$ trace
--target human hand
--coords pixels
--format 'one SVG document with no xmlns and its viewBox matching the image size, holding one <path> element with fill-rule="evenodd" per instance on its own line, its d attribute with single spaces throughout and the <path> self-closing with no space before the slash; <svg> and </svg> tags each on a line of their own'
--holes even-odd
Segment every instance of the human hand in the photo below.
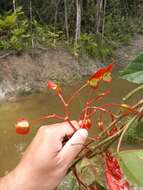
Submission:
<svg viewBox="0 0 143 190">
<path fill-rule="evenodd" d="M 41 127 L 38 131 L 35 137 L 30 145 L 27 149 L 20 163 L 12 173 L 14 179 L 15 187 L 10 189 L 13 190 L 54 190 L 64 177 L 71 163 L 83 147 L 83 145 L 81 145 L 85 143 L 88 133 L 85 129 L 80 129 L 74 132 L 70 125 L 66 122 L 60 123 L 52 125 L 46 126 Z M 63 146 L 63 141 L 66 136 L 71 136 L 71 137 Z M 78 129 L 78 123 L 75 121 L 73 121 L 74 126 Z"/>
</svg>

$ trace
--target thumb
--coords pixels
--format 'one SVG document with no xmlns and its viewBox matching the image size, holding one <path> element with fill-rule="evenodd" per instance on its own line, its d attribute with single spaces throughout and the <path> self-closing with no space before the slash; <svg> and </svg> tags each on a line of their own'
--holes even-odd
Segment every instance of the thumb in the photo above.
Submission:
<svg viewBox="0 0 143 190">
<path fill-rule="evenodd" d="M 61 156 L 62 156 L 64 160 L 67 165 L 71 165 L 70 164 L 81 150 L 83 148 L 83 144 L 84 144 L 87 138 L 88 134 L 87 130 L 85 129 L 80 129 L 78 130 L 77 130 L 74 134 L 64 146 L 61 151 Z"/>
</svg>

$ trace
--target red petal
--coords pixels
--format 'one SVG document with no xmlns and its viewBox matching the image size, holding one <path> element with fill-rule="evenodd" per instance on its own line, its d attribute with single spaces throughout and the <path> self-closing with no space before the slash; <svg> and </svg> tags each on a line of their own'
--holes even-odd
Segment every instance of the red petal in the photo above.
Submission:
<svg viewBox="0 0 143 190">
<path fill-rule="evenodd" d="M 93 79 L 102 79 L 103 74 L 106 72 L 106 67 L 104 67 L 100 69 L 91 76 L 89 80 L 90 81 Z"/>
<path fill-rule="evenodd" d="M 100 79 L 101 80 L 104 74 L 107 73 L 111 72 L 114 64 L 115 64 L 115 61 L 114 61 L 105 67 L 103 67 L 97 71 L 90 77 L 89 81 L 93 79 Z"/>
<path fill-rule="evenodd" d="M 111 74 L 112 69 L 115 62 L 114 60 L 113 62 L 105 67 L 102 68 L 97 71 L 91 76 L 87 82 L 90 86 L 94 88 L 98 88 L 99 81 L 100 82 L 103 78 L 103 81 L 107 82 L 111 82 L 112 79 Z"/>
<path fill-rule="evenodd" d="M 24 119 L 20 119 L 17 123 L 15 127 L 16 127 L 16 133 L 24 135 L 29 133 L 30 131 L 30 126 L 28 120 L 23 118 Z"/>
<path fill-rule="evenodd" d="M 122 177 L 122 175 L 119 164 L 118 163 L 117 159 L 112 156 L 111 153 L 107 153 L 106 155 L 106 159 L 105 160 L 108 171 L 110 171 L 111 174 L 112 172 L 112 176 L 113 174 L 116 179 L 121 179 Z"/>
<path fill-rule="evenodd" d="M 84 120 L 79 120 L 78 125 L 79 123 L 80 128 L 89 129 L 91 128 L 92 124 L 90 119 L 82 119 Z"/>
<path fill-rule="evenodd" d="M 109 190 L 130 190 L 130 186 L 128 182 L 124 179 L 120 180 L 119 181 L 114 178 L 107 170 L 105 175 L 106 177 L 106 181 L 109 187 Z"/>
<path fill-rule="evenodd" d="M 113 68 L 113 66 L 115 63 L 115 61 L 114 61 L 108 65 L 107 64 L 106 71 L 107 72 L 111 72 Z"/>
<path fill-rule="evenodd" d="M 62 90 L 60 86 L 51 81 L 48 81 L 47 85 L 48 89 L 57 90 L 55 91 L 59 94 L 62 93 Z"/>
<path fill-rule="evenodd" d="M 128 190 L 130 189 L 129 184 L 127 180 L 125 180 L 123 176 L 119 165 L 117 159 L 112 156 L 110 152 L 108 152 L 107 154 L 106 152 L 105 161 L 105 173 L 106 181 L 108 185 L 110 190 L 123 190 L 128 189 Z"/>
<path fill-rule="evenodd" d="M 118 129 L 115 127 L 114 127 L 110 130 L 109 135 L 109 136 L 113 136 L 114 134 L 118 132 Z"/>
<path fill-rule="evenodd" d="M 16 127 L 16 133 L 21 135 L 25 135 L 29 133 L 30 132 L 30 128 L 20 128 Z"/>
<path fill-rule="evenodd" d="M 51 81 L 48 81 L 47 85 L 48 89 L 56 90 L 58 86 L 58 85 Z"/>
</svg>

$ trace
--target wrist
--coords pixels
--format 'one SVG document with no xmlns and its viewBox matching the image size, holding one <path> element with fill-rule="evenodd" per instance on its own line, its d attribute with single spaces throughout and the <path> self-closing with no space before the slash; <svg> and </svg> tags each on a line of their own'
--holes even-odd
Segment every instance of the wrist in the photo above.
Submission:
<svg viewBox="0 0 143 190">
<path fill-rule="evenodd" d="M 8 189 L 15 190 L 49 190 L 53 190 L 53 189 L 49 187 L 53 187 L 52 186 L 50 182 L 49 178 L 44 179 L 44 175 L 42 178 L 40 172 L 39 174 L 29 166 L 24 166 L 20 164 L 16 167 L 17 168 L 3 178 L 3 183 L 4 185 L 2 187 L 6 187 L 4 186 L 7 182 L 6 188 L 3 188 L 2 189 L 0 185 L 0 190 L 10 190 Z"/>
<path fill-rule="evenodd" d="M 5 176 L 1 178 L 0 179 L 0 190 L 20 190 L 18 189 L 23 190 L 38 190 L 35 188 L 36 184 L 34 183 L 33 182 L 33 178 L 32 180 L 28 179 L 28 175 L 27 177 L 26 172 L 24 173 L 23 171 L 19 171 L 19 169 L 15 168 L 17 169 L 15 169 Z"/>
<path fill-rule="evenodd" d="M 5 176 L 0 178 L 0 190 L 9 190 L 10 189 L 15 190 L 15 186 L 14 188 L 15 184 L 14 175 L 13 171 L 11 172 Z"/>
<path fill-rule="evenodd" d="M 36 180 L 34 174 L 32 177 L 32 172 L 29 172 L 26 167 L 22 167 L 18 165 L 16 169 L 12 172 L 12 177 L 14 181 L 14 185 L 15 183 L 14 189 L 11 190 L 15 190 L 39 190 L 36 187 L 36 182 L 39 180 Z"/>
</svg>

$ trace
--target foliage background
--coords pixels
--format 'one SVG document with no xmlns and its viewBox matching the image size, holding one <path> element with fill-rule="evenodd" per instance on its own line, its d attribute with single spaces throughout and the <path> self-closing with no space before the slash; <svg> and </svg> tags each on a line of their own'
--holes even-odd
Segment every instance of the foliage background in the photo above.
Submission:
<svg viewBox="0 0 143 190">
<path fill-rule="evenodd" d="M 77 56 L 86 54 L 90 56 L 99 58 L 103 60 L 114 54 L 114 50 L 121 45 L 128 43 L 131 37 L 136 33 L 143 33 L 143 25 L 142 21 L 143 15 L 143 4 L 141 0 L 125 0 L 127 1 L 119 0 L 71 0 L 50 0 L 46 1 L 40 0 L 29 0 L 25 1 L 19 0 L 0 0 L 0 23 L 4 22 L 0 27 L 0 38 L 1 40 L 0 49 L 14 49 L 19 51 L 32 48 L 57 47 L 59 44 L 68 48 Z M 12 18 L 7 26 L 7 16 Z"/>
</svg>

